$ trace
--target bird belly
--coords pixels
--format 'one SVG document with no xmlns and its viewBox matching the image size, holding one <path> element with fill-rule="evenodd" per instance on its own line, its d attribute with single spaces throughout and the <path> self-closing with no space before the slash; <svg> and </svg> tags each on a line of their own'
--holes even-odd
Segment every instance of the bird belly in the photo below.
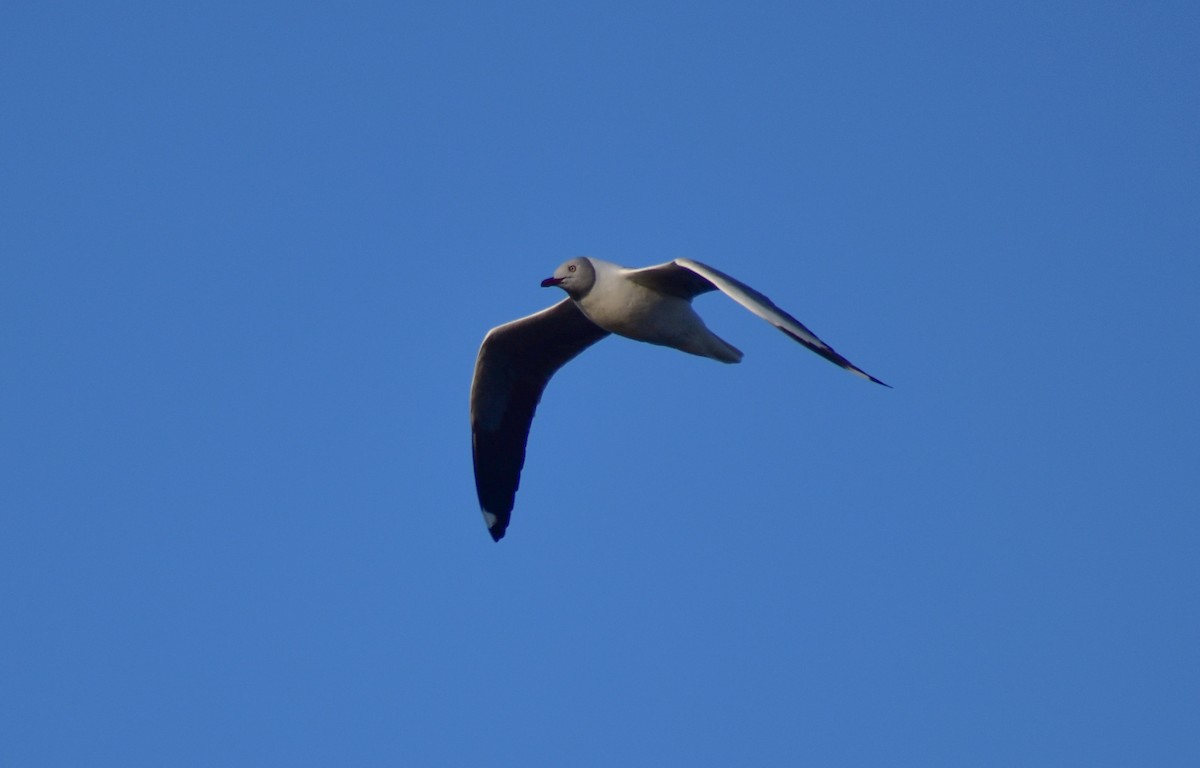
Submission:
<svg viewBox="0 0 1200 768">
<path fill-rule="evenodd" d="M 605 330 L 638 341 L 674 348 L 682 351 L 731 363 L 740 361 L 742 353 L 712 333 L 687 300 L 650 291 L 630 291 L 622 301 L 609 300 L 589 302 L 587 296 L 578 304 L 588 318 Z"/>
</svg>

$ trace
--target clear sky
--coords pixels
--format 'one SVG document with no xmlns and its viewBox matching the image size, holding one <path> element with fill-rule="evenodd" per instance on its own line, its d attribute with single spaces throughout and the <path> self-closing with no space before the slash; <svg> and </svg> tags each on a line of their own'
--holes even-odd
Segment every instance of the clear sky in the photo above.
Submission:
<svg viewBox="0 0 1200 768">
<path fill-rule="evenodd" d="M 1200 764 L 1200 365 L 1200 15 L 1194 2 L 806 3 L 12 3 L 0 9 L 0 616 L 0 764 L 7 766 L 520 765 L 1108 766 Z M 756 286 L 893 391 L 841 372 L 718 294 L 696 301 L 712 328 L 747 354 L 735 367 L 613 337 L 585 353 L 552 381 L 537 417 L 513 523 L 502 543 L 491 542 L 474 498 L 467 413 L 470 373 L 484 332 L 562 297 L 537 285 L 564 259 L 581 253 L 639 267 L 686 255 Z"/>
</svg>

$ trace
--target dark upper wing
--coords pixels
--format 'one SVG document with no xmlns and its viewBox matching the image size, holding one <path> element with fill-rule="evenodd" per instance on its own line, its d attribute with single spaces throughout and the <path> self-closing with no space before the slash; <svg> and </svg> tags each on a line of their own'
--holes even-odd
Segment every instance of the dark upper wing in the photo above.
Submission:
<svg viewBox="0 0 1200 768">
<path fill-rule="evenodd" d="M 589 346 L 609 334 L 585 317 L 571 299 L 566 299 L 550 308 L 492 329 L 486 336 L 478 354 L 470 395 L 470 411 L 474 468 L 478 499 L 491 535 L 496 542 L 503 536 L 509 522 L 525 456 L 526 443 L 534 412 L 548 381 L 557 370 Z"/>
<path fill-rule="evenodd" d="M 661 293 L 671 295 L 690 300 L 696 296 L 711 291 L 717 290 L 717 286 L 704 276 L 679 264 L 679 260 L 644 268 L 626 270 L 624 274 L 629 280 Z"/>
<path fill-rule="evenodd" d="M 692 273 L 698 278 L 724 293 L 755 314 L 771 323 L 787 335 L 819 355 L 851 372 L 883 386 L 888 385 L 857 367 L 819 338 L 798 320 L 777 306 L 767 297 L 749 286 L 718 270 L 690 259 L 678 259 L 671 263 L 678 269 Z M 675 282 L 680 282 L 671 271 L 665 269 L 668 265 L 650 268 Z"/>
</svg>

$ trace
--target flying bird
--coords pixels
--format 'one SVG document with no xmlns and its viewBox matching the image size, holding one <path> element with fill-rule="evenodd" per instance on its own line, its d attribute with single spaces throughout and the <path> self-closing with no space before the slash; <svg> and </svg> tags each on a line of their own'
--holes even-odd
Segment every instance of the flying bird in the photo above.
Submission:
<svg viewBox="0 0 1200 768">
<path fill-rule="evenodd" d="M 889 386 L 849 362 L 795 318 L 754 289 L 722 272 L 686 257 L 659 265 L 634 270 L 594 258 L 580 257 L 565 261 L 540 286 L 561 288 L 569 297 L 547 309 L 489 330 L 478 353 L 470 395 L 473 459 L 477 494 L 487 528 L 494 541 L 500 541 L 508 527 L 525 457 L 527 438 L 536 407 L 550 378 L 559 368 L 610 333 L 729 363 L 739 363 L 743 353 L 710 331 L 691 305 L 695 296 L 719 290 L 805 347 L 847 370 L 877 384 Z"/>
</svg>

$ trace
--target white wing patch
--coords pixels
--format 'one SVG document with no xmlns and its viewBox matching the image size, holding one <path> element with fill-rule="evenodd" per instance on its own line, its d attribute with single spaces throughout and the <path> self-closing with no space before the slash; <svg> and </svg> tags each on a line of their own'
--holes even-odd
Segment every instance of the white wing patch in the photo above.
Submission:
<svg viewBox="0 0 1200 768">
<path fill-rule="evenodd" d="M 767 297 L 754 289 L 719 271 L 690 259 L 680 258 L 674 262 L 701 275 L 714 284 L 718 289 L 761 318 L 781 328 L 786 329 L 806 343 L 816 348 L 825 349 L 830 348 L 807 328 L 778 307 Z"/>
<path fill-rule="evenodd" d="M 820 339 L 798 320 L 777 306 L 767 297 L 749 286 L 718 270 L 690 259 L 682 258 L 674 260 L 675 264 L 703 277 L 736 302 L 770 323 L 795 340 L 826 359 L 863 378 L 886 387 L 890 386 L 860 369 Z"/>
</svg>

